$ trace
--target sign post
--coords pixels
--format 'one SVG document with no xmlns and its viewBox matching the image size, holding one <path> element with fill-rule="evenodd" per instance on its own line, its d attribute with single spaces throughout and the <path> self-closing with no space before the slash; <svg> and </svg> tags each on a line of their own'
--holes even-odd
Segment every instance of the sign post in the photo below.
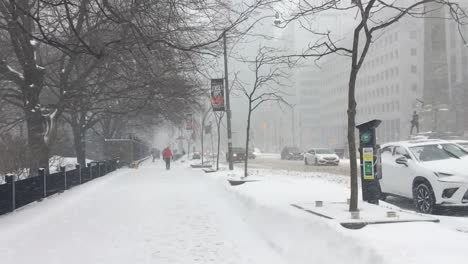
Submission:
<svg viewBox="0 0 468 264">
<path fill-rule="evenodd" d="M 381 194 L 379 180 L 381 178 L 380 161 L 379 148 L 376 142 L 376 129 L 380 124 L 382 120 L 373 120 L 356 126 L 359 130 L 360 148 L 359 146 L 360 154 L 360 158 L 362 189 L 363 200 L 370 203 L 378 204 Z"/>
</svg>

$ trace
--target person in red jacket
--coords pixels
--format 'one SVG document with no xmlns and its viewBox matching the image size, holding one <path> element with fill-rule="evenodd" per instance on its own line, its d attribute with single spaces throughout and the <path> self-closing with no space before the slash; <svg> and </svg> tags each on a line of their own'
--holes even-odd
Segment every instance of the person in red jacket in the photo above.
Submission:
<svg viewBox="0 0 468 264">
<path fill-rule="evenodd" d="M 172 152 L 169 147 L 166 147 L 163 151 L 163 158 L 165 161 L 166 165 L 166 169 L 169 170 L 170 168 L 170 162 L 173 156 Z"/>
</svg>

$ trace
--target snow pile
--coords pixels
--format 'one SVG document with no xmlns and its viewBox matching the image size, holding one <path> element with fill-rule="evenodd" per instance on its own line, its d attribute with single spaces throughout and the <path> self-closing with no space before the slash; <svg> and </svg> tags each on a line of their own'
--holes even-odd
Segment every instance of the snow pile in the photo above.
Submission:
<svg viewBox="0 0 468 264">
<path fill-rule="evenodd" d="M 76 167 L 77 161 L 77 157 L 68 157 L 56 156 L 52 156 L 49 160 L 49 167 L 50 173 L 60 172 L 60 167 L 65 166 L 65 171 L 74 170 Z M 93 160 L 86 159 L 86 163 L 94 162 L 93 161 Z"/>
<path fill-rule="evenodd" d="M 231 193 L 233 198 L 241 202 L 240 208 L 247 222 L 254 224 L 267 242 L 293 263 L 393 263 L 397 264 L 406 263 L 464 263 L 468 257 L 466 247 L 468 240 L 466 233 L 458 232 L 460 225 L 468 226 L 468 219 L 464 218 L 458 222 L 456 228 L 443 219 L 441 224 L 431 223 L 407 223 L 370 225 L 359 230 L 351 230 L 343 228 L 336 222 L 310 214 L 289 205 L 293 203 L 312 203 L 317 200 L 333 202 L 345 202 L 349 194 L 348 182 L 340 176 L 334 176 L 328 177 L 322 174 L 300 173 L 296 172 L 284 175 L 286 173 L 259 169 L 251 173 L 262 180 L 231 187 L 225 179 L 242 174 L 241 170 L 218 172 L 209 176 L 216 179 Z"/>
</svg>

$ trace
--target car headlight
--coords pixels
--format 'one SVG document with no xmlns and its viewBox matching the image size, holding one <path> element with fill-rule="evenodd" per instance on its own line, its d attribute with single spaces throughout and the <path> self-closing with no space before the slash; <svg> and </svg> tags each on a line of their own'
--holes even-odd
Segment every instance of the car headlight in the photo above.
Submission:
<svg viewBox="0 0 468 264">
<path fill-rule="evenodd" d="M 232 156 L 235 157 L 238 155 L 235 153 L 233 153 Z"/>
<path fill-rule="evenodd" d="M 438 177 L 446 177 L 453 176 L 453 174 L 441 172 L 434 172 L 434 174 Z"/>
</svg>

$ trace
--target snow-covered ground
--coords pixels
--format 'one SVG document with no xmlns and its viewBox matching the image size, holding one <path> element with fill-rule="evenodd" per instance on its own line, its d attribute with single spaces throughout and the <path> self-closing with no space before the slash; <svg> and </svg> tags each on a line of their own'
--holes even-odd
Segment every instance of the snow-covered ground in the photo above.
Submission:
<svg viewBox="0 0 468 264">
<path fill-rule="evenodd" d="M 241 175 L 240 171 L 231 172 L 225 171 L 209 176 L 216 179 L 235 197 L 243 202 L 244 213 L 247 221 L 253 224 L 274 247 L 288 260 L 295 259 L 299 264 L 306 257 L 310 263 L 412 263 L 418 264 L 437 263 L 464 263 L 468 257 L 467 247 L 468 243 L 468 234 L 460 231 L 468 231 L 468 218 L 440 216 L 441 223 L 406 223 L 369 225 L 359 230 L 351 230 L 343 228 L 336 222 L 304 212 L 291 206 L 292 203 L 312 203 L 317 200 L 332 202 L 345 202 L 348 197 L 348 177 L 307 173 L 259 169 L 251 171 L 251 177 L 261 180 L 237 186 L 230 186 L 225 179 Z M 383 202 L 383 206 L 393 209 L 399 209 Z M 310 252 L 321 252 L 314 255 Z"/>
<path fill-rule="evenodd" d="M 63 166 L 65 167 L 66 171 L 70 170 L 74 170 L 76 167 L 77 162 L 77 158 L 75 157 L 70 157 L 54 156 L 49 159 L 50 173 L 52 173 L 60 171 L 60 167 Z M 86 163 L 90 163 L 94 160 L 86 159 Z"/>
<path fill-rule="evenodd" d="M 215 181 L 208 179 L 201 171 L 195 172 L 184 164 L 176 163 L 170 171 L 163 169 L 163 161 L 152 163 L 148 161 L 137 169 L 123 169 L 75 188 L 62 194 L 28 206 L 11 214 L 0 217 L 0 259 L 2 264 L 45 263 L 114 263 L 240 263 L 287 263 L 259 237 L 253 228 L 243 221 L 243 217 L 234 208 L 233 202 L 225 197 L 226 191 L 218 187 Z"/>
<path fill-rule="evenodd" d="M 337 264 L 465 263 L 467 258 L 468 233 L 456 231 L 468 227 L 468 218 L 443 217 L 442 223 L 407 223 L 380 225 L 370 225 L 359 230 L 349 230 L 330 220 L 315 216 L 290 206 L 291 203 L 310 203 L 318 200 L 344 202 L 348 195 L 348 177 L 320 174 L 259 169 L 251 171 L 253 179 L 261 180 L 238 186 L 230 186 L 225 179 L 237 176 L 242 170 L 232 172 L 224 169 L 216 173 L 204 174 L 202 170 L 189 168 L 190 162 L 175 162 L 170 171 L 163 169 L 163 162 L 159 160 L 154 163 L 147 161 L 137 169 L 123 169 L 55 196 L 0 217 L 0 263 L 118 263 L 269 263 L 308 264 L 312 263 Z"/>
</svg>

